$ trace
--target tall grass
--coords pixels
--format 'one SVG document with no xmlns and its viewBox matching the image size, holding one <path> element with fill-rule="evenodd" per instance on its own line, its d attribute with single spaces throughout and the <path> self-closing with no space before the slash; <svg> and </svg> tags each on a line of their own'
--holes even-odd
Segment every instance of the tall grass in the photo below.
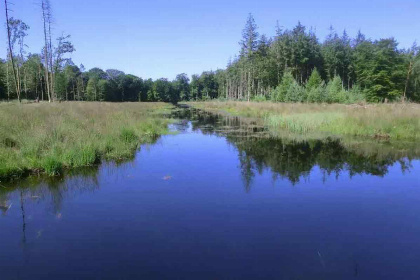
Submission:
<svg viewBox="0 0 420 280">
<path fill-rule="evenodd" d="M 110 103 L 88 102 L 67 102 L 65 103 L 38 103 L 30 104 L 0 103 L 0 178 L 10 177 L 32 172 L 44 172 L 51 175 L 59 174 L 63 168 L 67 168 L 94 165 L 102 159 L 111 160 L 123 159 L 131 156 L 139 144 L 153 141 L 160 135 L 166 133 L 168 121 L 159 114 L 169 106 L 162 103 Z"/>
<path fill-rule="evenodd" d="M 412 103 L 374 104 L 347 105 L 341 104 L 321 104 L 254 102 L 230 102 L 191 102 L 189 104 L 195 107 L 211 111 L 220 112 L 225 112 L 240 116 L 259 118 L 264 121 L 271 131 L 276 132 L 290 132 L 303 134 L 322 133 L 326 135 L 343 136 L 356 136 L 394 140 L 420 141 L 420 105 Z"/>
</svg>

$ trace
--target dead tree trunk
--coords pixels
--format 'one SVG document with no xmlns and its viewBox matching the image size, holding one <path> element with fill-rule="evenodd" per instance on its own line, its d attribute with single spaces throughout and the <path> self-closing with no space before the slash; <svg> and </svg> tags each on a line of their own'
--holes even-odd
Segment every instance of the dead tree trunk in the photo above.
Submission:
<svg viewBox="0 0 420 280">
<path fill-rule="evenodd" d="M 47 15 L 48 9 L 46 5 L 45 1 L 42 1 L 42 8 L 43 18 L 44 38 L 45 43 L 44 50 L 45 72 L 46 85 L 46 89 L 48 97 L 49 102 L 51 102 L 52 101 L 50 88 L 49 73 L 49 49 L 48 45 L 47 28 L 46 24 L 47 20 Z"/>
<path fill-rule="evenodd" d="M 9 23 L 8 8 L 7 4 L 7 0 L 5 0 L 5 9 L 6 17 L 7 33 L 8 37 L 9 57 L 12 64 L 12 68 L 14 77 L 15 84 L 17 97 L 19 102 L 21 102 L 20 95 L 20 86 L 18 80 L 17 73 L 14 62 L 13 54 L 13 50 L 11 40 L 11 32 Z"/>
</svg>

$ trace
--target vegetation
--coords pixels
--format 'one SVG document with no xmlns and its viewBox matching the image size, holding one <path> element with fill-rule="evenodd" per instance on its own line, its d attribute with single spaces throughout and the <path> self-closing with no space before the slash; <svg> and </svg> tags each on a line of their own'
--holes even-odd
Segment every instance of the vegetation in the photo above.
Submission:
<svg viewBox="0 0 420 280">
<path fill-rule="evenodd" d="M 21 105 L 14 103 L 0 103 L 0 158 L 0 178 L 22 175 L 33 172 L 54 175 L 61 172 L 63 168 L 87 166 L 97 163 L 102 159 L 109 160 L 119 160 L 131 157 L 140 144 L 155 141 L 158 136 L 167 132 L 168 120 L 162 117 L 162 113 L 169 107 L 162 103 L 97 103 L 68 102 L 51 104 L 45 103 L 36 103 Z"/>
<path fill-rule="evenodd" d="M 390 140 L 405 140 L 409 141 L 420 140 L 420 105 L 412 103 L 398 104 L 380 104 L 358 105 L 330 104 L 279 104 L 268 102 L 216 102 L 190 102 L 191 105 L 197 108 L 219 112 L 225 112 L 239 116 L 259 118 L 267 125 L 272 132 L 279 133 L 292 133 L 309 135 L 323 133 L 324 136 L 357 136 Z"/>
<path fill-rule="evenodd" d="M 330 32 L 326 39 L 321 43 L 312 29 L 308 31 L 300 22 L 291 30 L 283 30 L 277 26 L 276 35 L 270 39 L 264 35 L 259 35 L 257 26 L 252 15 L 250 15 L 243 31 L 240 53 L 234 60 L 229 62 L 226 69 L 213 72 L 205 72 L 200 76 L 194 76 L 191 85 L 191 97 L 196 100 L 202 99 L 219 98 L 241 100 L 271 100 L 277 102 L 317 102 L 340 103 L 355 103 L 363 101 L 374 102 L 383 102 L 405 100 L 420 101 L 420 48 L 414 43 L 410 49 L 399 49 L 398 44 L 394 38 L 389 38 L 377 40 L 368 39 L 360 31 L 355 38 L 350 38 L 344 29 L 341 36 L 331 27 Z"/>
<path fill-rule="evenodd" d="M 383 176 L 387 174 L 390 167 L 399 162 L 402 172 L 412 170 L 411 160 L 420 158 L 420 148 L 416 142 L 410 142 L 398 141 L 394 143 L 387 141 L 379 141 L 375 139 L 364 139 L 360 141 L 353 137 L 324 137 L 320 135 L 306 134 L 291 134 L 284 137 L 278 137 L 263 126 L 259 119 L 239 117 L 228 114 L 217 114 L 192 108 L 179 111 L 179 118 L 191 120 L 192 130 L 208 135 L 216 135 L 225 137 L 230 144 L 237 149 L 240 169 L 246 190 L 248 191 L 252 184 L 253 176 L 262 173 L 265 169 L 269 169 L 274 179 L 279 177 L 287 179 L 296 184 L 302 179 L 308 179 L 315 166 L 325 175 L 334 174 L 338 177 L 340 174 L 347 173 L 351 176 L 358 174 L 368 174 L 378 176 Z M 314 110 L 316 105 L 310 105 Z M 265 105 L 274 105 L 269 103 Z M 184 125 L 189 126 L 186 122 Z M 291 110 L 290 106 L 286 106 Z"/>
<path fill-rule="evenodd" d="M 225 70 L 207 71 L 189 78 L 186 74 L 179 74 L 173 81 L 163 78 L 155 80 L 142 78 L 114 69 L 105 70 L 94 68 L 86 71 L 83 65 L 77 66 L 68 56 L 77 50 L 72 43 L 70 35 L 62 35 L 53 41 L 53 11 L 49 0 L 40 0 L 43 31 L 43 49 L 30 53 L 26 41 L 30 27 L 22 20 L 13 18 L 5 0 L 5 16 L 7 35 L 7 60 L 0 60 L 0 99 L 6 100 L 67 101 L 105 101 L 118 102 L 159 101 L 168 102 L 209 100 L 213 99 L 256 101 L 248 103 L 233 102 L 193 103 L 194 106 L 225 111 L 236 114 L 261 118 L 273 132 L 304 134 L 347 135 L 396 140 L 416 140 L 420 139 L 419 106 L 413 103 L 369 105 L 365 102 L 420 101 L 420 48 L 415 44 L 409 49 L 400 49 L 394 38 L 374 40 L 366 38 L 360 31 L 355 38 L 350 38 L 345 31 L 340 35 L 331 27 L 329 36 L 321 43 L 313 30 L 307 30 L 300 22 L 292 30 L 277 28 L 275 36 L 260 35 L 254 19 L 250 13 L 242 34 L 239 55 L 229 62 Z M 15 104 L 0 106 L 0 156 L 5 159 L 0 165 L 0 177 L 37 170 L 52 174 L 59 172 L 62 168 L 89 165 L 101 158 L 112 159 L 129 156 L 137 145 L 164 132 L 166 121 L 149 116 L 153 110 L 163 108 L 163 105 L 114 104 L 66 102 L 58 104 L 31 104 L 20 107 Z M 355 105 L 327 105 L 327 103 L 359 104 Z M 294 104 L 275 104 L 274 102 L 289 103 Z"/>
<path fill-rule="evenodd" d="M 260 36 L 255 20 L 250 13 L 243 31 L 239 55 L 229 62 L 225 70 L 206 71 L 199 75 L 192 75 L 191 81 L 186 74 L 179 74 L 173 82 L 163 78 L 155 80 L 142 78 L 114 69 L 103 70 L 99 68 L 93 68 L 87 71 L 83 65 L 77 66 L 68 56 L 76 50 L 71 41 L 70 35 L 63 35 L 52 41 L 52 8 L 49 0 L 41 0 L 41 7 L 44 32 L 43 49 L 29 54 L 25 39 L 31 28 L 21 20 L 9 16 L 6 2 L 6 23 L 8 38 L 8 56 L 6 60 L 0 60 L 0 99 L 12 99 L 98 101 L 160 101 L 176 103 L 180 100 L 205 100 L 219 98 L 234 100 L 270 100 L 276 102 L 340 103 L 377 102 L 398 101 L 403 100 L 420 101 L 420 49 L 415 43 L 410 49 L 399 49 L 396 40 L 392 38 L 376 40 L 369 39 L 360 32 L 355 38 L 350 38 L 344 30 L 341 36 L 331 27 L 329 36 L 321 43 L 313 30 L 308 30 L 299 22 L 291 31 L 277 27 L 275 37 Z"/>
</svg>

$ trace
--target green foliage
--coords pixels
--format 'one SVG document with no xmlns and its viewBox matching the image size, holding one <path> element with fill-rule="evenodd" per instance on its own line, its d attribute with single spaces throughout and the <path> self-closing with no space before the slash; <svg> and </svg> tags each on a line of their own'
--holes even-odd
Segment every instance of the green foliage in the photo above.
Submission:
<svg viewBox="0 0 420 280">
<path fill-rule="evenodd" d="M 267 101 L 267 99 L 265 95 L 257 95 L 253 97 L 252 100 L 252 101 L 257 102 L 263 102 Z"/>
<path fill-rule="evenodd" d="M 259 35 L 257 31 L 257 26 L 253 17 L 252 14 L 249 14 L 248 17 L 245 27 L 242 32 L 242 41 L 240 42 L 241 48 L 241 55 L 245 57 L 250 57 L 257 49 Z"/>
<path fill-rule="evenodd" d="M 317 88 L 321 86 L 323 82 L 321 77 L 317 69 L 315 68 L 312 72 L 310 77 L 309 78 L 308 82 L 306 84 L 306 88 L 308 92 L 312 90 L 313 89 Z"/>
<path fill-rule="evenodd" d="M 302 102 L 306 100 L 306 93 L 305 89 L 301 86 L 295 81 L 293 81 L 293 82 L 289 87 L 284 98 L 284 101 L 287 102 Z"/>
<path fill-rule="evenodd" d="M 89 79 L 86 89 L 86 100 L 91 101 L 98 101 L 98 82 L 97 78 L 93 77 Z"/>
<path fill-rule="evenodd" d="M 291 72 L 286 72 L 283 77 L 281 82 L 272 93 L 270 98 L 274 101 L 279 102 L 285 102 L 287 93 L 296 81 L 295 81 Z"/>
<path fill-rule="evenodd" d="M 179 94 L 179 99 L 182 100 L 188 101 L 190 98 L 190 91 L 189 80 L 188 76 L 184 73 L 177 75 L 175 82 L 174 80 L 175 85 L 175 89 Z"/>
<path fill-rule="evenodd" d="M 322 82 L 321 84 L 316 87 L 310 87 L 308 91 L 308 86 L 307 89 L 307 102 L 312 103 L 318 103 L 327 102 L 328 100 L 328 96 L 326 87 L 324 83 Z"/>
<path fill-rule="evenodd" d="M 65 76 L 64 72 L 59 72 L 61 73 L 57 73 L 55 77 L 55 91 L 59 99 L 64 100 L 66 99 L 67 93 L 67 85 L 68 83 L 66 75 Z"/>
<path fill-rule="evenodd" d="M 110 84 L 111 83 L 106 80 L 99 80 L 97 84 L 98 97 L 98 101 L 101 101 L 108 100 L 112 98 L 112 89 Z"/>
<path fill-rule="evenodd" d="M 343 90 L 342 82 L 341 78 L 339 76 L 335 76 L 328 84 L 326 89 L 328 97 L 327 96 L 327 101 L 330 103 L 344 103 L 346 99 L 346 93 L 344 89 Z"/>
<path fill-rule="evenodd" d="M 359 85 L 364 89 L 368 101 L 377 102 L 382 102 L 386 100 L 394 100 L 401 96 L 404 90 L 404 86 L 406 67 L 402 56 L 400 52 L 397 48 L 397 42 L 392 38 L 390 39 L 383 39 L 374 42 L 368 41 L 364 41 L 355 47 L 354 61 L 356 74 Z"/>
<path fill-rule="evenodd" d="M 46 73 L 53 78 L 54 98 L 61 100 L 112 101 L 114 102 L 129 101 L 161 101 L 175 103 L 179 101 L 216 99 L 221 98 L 243 100 L 259 99 L 263 97 L 278 102 L 358 102 L 363 99 L 372 102 L 399 101 L 404 96 L 413 101 L 420 101 L 420 48 L 415 44 L 409 49 L 399 49 L 396 40 L 392 38 L 373 40 L 367 39 L 360 31 L 355 38 L 350 38 L 345 30 L 340 36 L 331 26 L 330 32 L 322 44 L 312 29 L 308 29 L 299 22 L 292 29 L 282 29 L 278 22 L 275 36 L 271 37 L 258 33 L 258 26 L 250 13 L 243 30 L 239 54 L 229 61 L 225 70 L 205 71 L 199 75 L 192 75 L 191 79 L 184 73 L 177 75 L 175 80 L 171 81 L 163 78 L 155 80 L 141 78 L 115 69 L 102 70 L 96 67 L 86 71 L 83 65 L 77 66 L 66 56 L 76 50 L 69 40 L 70 36 L 59 36 L 53 52 L 53 61 L 46 72 L 43 54 L 27 54 L 24 42 L 29 27 L 19 20 L 11 19 L 12 41 L 14 48 L 20 52 L 14 55 L 15 66 L 20 74 L 21 94 L 22 98 L 47 100 Z M 14 75 L 10 75 L 12 68 L 11 62 L 9 58 L 0 62 L 0 99 L 13 99 L 17 97 Z M 337 77 L 341 78 L 341 89 L 338 89 Z"/>
</svg>

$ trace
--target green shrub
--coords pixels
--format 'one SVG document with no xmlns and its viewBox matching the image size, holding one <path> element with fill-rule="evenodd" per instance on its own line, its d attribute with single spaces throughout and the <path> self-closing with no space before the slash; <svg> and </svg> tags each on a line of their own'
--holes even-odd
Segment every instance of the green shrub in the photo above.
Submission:
<svg viewBox="0 0 420 280">
<path fill-rule="evenodd" d="M 344 92 L 341 78 L 338 76 L 336 76 L 328 83 L 327 88 L 327 93 L 328 95 L 327 102 L 332 103 L 344 103 L 346 99 L 345 92 Z"/>
<path fill-rule="evenodd" d="M 286 92 L 284 99 L 285 102 L 301 102 L 305 100 L 306 100 L 306 94 L 305 89 L 301 86 L 295 81 L 293 81 L 293 82 L 289 87 Z"/>
<path fill-rule="evenodd" d="M 258 102 L 262 102 L 267 101 L 267 99 L 265 95 L 257 95 L 253 97 L 252 100 L 253 101 Z"/>
<path fill-rule="evenodd" d="M 290 87 L 292 87 L 295 82 L 295 81 L 291 72 L 287 71 L 283 76 L 281 83 L 275 88 L 271 94 L 271 100 L 278 102 L 284 102 L 285 100 L 286 95 Z"/>
<path fill-rule="evenodd" d="M 327 102 L 328 100 L 328 98 L 326 88 L 324 83 L 321 83 L 321 85 L 317 87 L 311 88 L 309 90 L 307 94 L 307 102 L 314 103 L 318 103 Z"/>
</svg>

